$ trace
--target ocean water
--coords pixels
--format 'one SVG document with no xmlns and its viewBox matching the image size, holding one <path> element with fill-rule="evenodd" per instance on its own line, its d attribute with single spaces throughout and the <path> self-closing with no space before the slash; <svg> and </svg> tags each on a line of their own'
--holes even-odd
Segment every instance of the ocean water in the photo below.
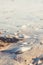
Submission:
<svg viewBox="0 0 43 65">
<path fill-rule="evenodd" d="M 10 31 L 14 31 L 19 29 L 19 27 L 23 25 L 27 25 L 27 24 L 32 26 L 35 27 L 33 26 L 38 26 L 43 28 L 43 0 L 0 0 L 0 29 L 6 29 Z"/>
</svg>

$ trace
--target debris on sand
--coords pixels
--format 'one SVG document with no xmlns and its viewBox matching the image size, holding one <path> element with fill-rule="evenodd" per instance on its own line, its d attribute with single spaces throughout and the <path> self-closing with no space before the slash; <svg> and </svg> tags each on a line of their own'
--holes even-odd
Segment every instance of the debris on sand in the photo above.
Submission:
<svg viewBox="0 0 43 65">
<path fill-rule="evenodd" d="M 14 37 L 15 38 L 10 38 L 0 37 L 0 40 L 4 42 L 10 43 L 14 43 L 15 41 L 15 43 L 20 40 L 18 39 Z"/>
<path fill-rule="evenodd" d="M 1 41 L 11 43 L 19 41 L 20 40 L 15 37 L 13 36 L 15 35 L 5 33 L 0 35 L 0 39 Z"/>
<path fill-rule="evenodd" d="M 26 43 L 24 44 L 19 45 L 12 49 L 8 50 L 5 50 L 1 52 L 5 52 L 9 53 L 10 52 L 11 53 L 20 54 L 24 52 L 32 49 L 32 46 L 30 46 Z"/>
<path fill-rule="evenodd" d="M 29 38 L 30 37 L 26 35 L 18 32 L 19 33 L 13 34 L 11 34 L 7 32 L 3 32 L 5 33 L 0 34 L 0 40 L 4 42 L 11 42 L 9 43 L 17 42 L 17 41 Z"/>
<path fill-rule="evenodd" d="M 15 53 L 19 54 L 17 53 L 22 53 L 31 49 L 31 47 L 27 46 L 22 47 L 24 46 L 22 46 L 18 48 L 15 52 Z"/>
<path fill-rule="evenodd" d="M 43 65 L 43 54 L 38 57 L 31 59 L 34 61 L 28 65 Z"/>
<path fill-rule="evenodd" d="M 18 37 L 19 38 L 24 38 L 24 35 L 23 34 L 19 34 Z"/>
<path fill-rule="evenodd" d="M 43 55 L 42 53 L 39 57 L 42 62 L 43 62 Z"/>
<path fill-rule="evenodd" d="M 29 36 L 25 34 L 19 33 L 18 33 L 14 36 L 17 38 L 21 40 L 29 38 Z"/>
<path fill-rule="evenodd" d="M 39 35 L 37 33 L 34 32 L 34 33 L 31 34 L 29 35 L 25 33 L 22 33 L 22 32 L 17 32 L 17 33 L 14 33 L 14 34 L 8 33 L 8 32 L 4 32 L 2 34 L 0 33 L 0 51 L 3 54 L 4 53 L 5 55 L 4 56 L 5 56 L 6 54 L 9 54 L 10 57 L 11 57 L 10 54 L 12 55 L 12 54 L 15 54 L 16 55 L 15 58 L 13 58 L 13 62 L 15 60 L 16 62 L 22 63 L 23 62 L 23 63 L 26 63 L 24 65 L 42 65 L 43 64 L 43 55 L 39 56 L 39 57 L 36 57 L 38 54 L 39 50 L 41 54 L 43 52 L 42 48 L 43 49 L 43 36 L 42 36 L 40 34 Z M 24 26 L 24 28 L 28 29 Z M 1 50 L 2 47 L 4 48 Z M 31 60 L 32 59 L 32 62 L 30 62 Z M 36 53 L 36 50 L 37 50 L 37 53 Z M 9 43 L 11 43 L 9 44 Z M 18 43 L 16 44 L 16 43 Z M 20 55 L 22 55 L 20 56 Z M 32 58 L 33 58 L 33 59 Z M 30 63 L 30 64 L 29 64 Z"/>
</svg>

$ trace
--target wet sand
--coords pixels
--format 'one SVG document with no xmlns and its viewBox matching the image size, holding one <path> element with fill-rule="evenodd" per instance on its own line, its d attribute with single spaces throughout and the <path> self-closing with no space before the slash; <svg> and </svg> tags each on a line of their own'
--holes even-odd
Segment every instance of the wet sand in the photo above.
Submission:
<svg viewBox="0 0 43 65">
<path fill-rule="evenodd" d="M 7 53 L 7 52 L 0 52 L 0 56 L 2 57 L 0 58 L 0 63 L 2 65 L 6 64 L 7 65 L 7 62 L 8 62 L 8 65 L 12 64 L 11 65 L 16 65 L 17 64 L 18 65 L 19 64 L 19 65 L 27 65 L 30 64 L 32 61 L 32 59 L 37 57 L 40 56 L 41 54 L 43 54 L 43 45 L 38 45 L 38 46 L 35 46 L 34 44 L 33 48 L 30 51 L 27 51 L 21 54 L 17 54 L 16 56 L 15 53 L 10 53 L 11 52 Z M 8 46 L 6 48 L 3 48 L 3 50 L 9 49 L 12 46 L 13 48 L 14 44 L 13 45 Z M 8 62 L 8 59 L 10 62 Z M 1 49 L 0 49 L 1 50 Z M 6 59 L 6 60 L 5 59 Z M 11 61 L 10 61 L 11 60 Z M 11 63 L 12 62 L 12 63 Z"/>
<path fill-rule="evenodd" d="M 34 35 L 31 34 L 29 38 L 26 38 L 26 39 L 24 38 L 21 40 L 19 39 L 16 43 L 14 42 L 12 43 L 11 42 L 8 43 L 8 42 L 6 43 L 6 42 L 3 42 L 3 40 L 2 39 L 0 39 L 1 41 L 0 41 L 0 65 L 29 65 L 30 63 L 32 63 L 32 59 L 35 58 L 41 55 L 41 54 L 43 54 L 43 36 L 41 36 L 41 33 L 39 37 L 37 37 L 37 35 L 34 36 Z M 18 46 L 22 44 L 23 45 L 23 43 L 26 44 L 27 41 L 29 43 L 29 46 L 32 46 L 32 49 L 28 50 L 24 52 L 19 54 L 15 54 L 14 50 L 13 50 L 16 46 Z M 12 53 L 11 51 L 13 51 Z M 39 38 L 40 37 L 40 39 Z M 23 33 L 22 33 L 23 34 Z M 26 33 L 25 34 L 26 34 Z M 9 40 L 9 39 L 8 39 Z M 39 39 L 39 40 L 38 39 Z M 25 43 L 24 42 L 25 42 Z"/>
</svg>

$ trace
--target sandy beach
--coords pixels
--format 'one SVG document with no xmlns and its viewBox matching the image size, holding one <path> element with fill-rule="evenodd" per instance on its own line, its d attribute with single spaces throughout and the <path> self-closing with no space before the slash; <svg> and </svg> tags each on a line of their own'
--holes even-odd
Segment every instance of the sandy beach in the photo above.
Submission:
<svg viewBox="0 0 43 65">
<path fill-rule="evenodd" d="M 0 65 L 43 65 L 43 0 L 0 0 Z"/>
<path fill-rule="evenodd" d="M 0 65 L 7 65 L 8 64 L 8 65 L 18 65 L 19 64 L 19 65 L 30 65 L 32 63 L 32 59 L 40 56 L 40 55 L 43 54 L 43 34 L 42 33 L 37 33 L 38 34 L 34 33 L 34 35 L 33 34 L 30 34 L 30 37 L 29 34 L 27 35 L 27 33 L 26 33 L 27 31 L 25 32 L 25 35 L 23 34 L 24 33 L 24 31 L 20 33 L 19 31 L 19 35 L 18 32 L 16 33 L 17 34 L 12 36 L 12 34 L 10 34 L 11 35 L 7 34 L 4 31 L 5 35 L 3 33 L 0 34 Z M 16 40 L 17 42 L 13 41 Z M 23 37 L 23 35 L 25 36 Z M 7 35 L 7 38 L 6 35 Z M 38 35 L 40 35 L 38 36 Z M 14 38 L 14 37 L 16 37 Z M 9 36 L 8 35 L 9 35 Z"/>
</svg>

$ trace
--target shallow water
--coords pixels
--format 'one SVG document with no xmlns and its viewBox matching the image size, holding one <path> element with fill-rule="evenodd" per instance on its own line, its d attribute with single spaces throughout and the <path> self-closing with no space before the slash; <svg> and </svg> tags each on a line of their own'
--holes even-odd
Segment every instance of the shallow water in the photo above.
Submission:
<svg viewBox="0 0 43 65">
<path fill-rule="evenodd" d="M 8 29 L 8 31 L 12 31 L 10 30 L 14 31 L 19 29 L 19 27 L 19 26 L 27 24 L 29 25 L 36 26 L 34 25 L 39 26 L 43 26 L 43 0 L 3 0 L 5 1 L 1 0 L 0 1 L 0 29 Z M 17 25 L 18 27 L 16 27 Z"/>
</svg>

